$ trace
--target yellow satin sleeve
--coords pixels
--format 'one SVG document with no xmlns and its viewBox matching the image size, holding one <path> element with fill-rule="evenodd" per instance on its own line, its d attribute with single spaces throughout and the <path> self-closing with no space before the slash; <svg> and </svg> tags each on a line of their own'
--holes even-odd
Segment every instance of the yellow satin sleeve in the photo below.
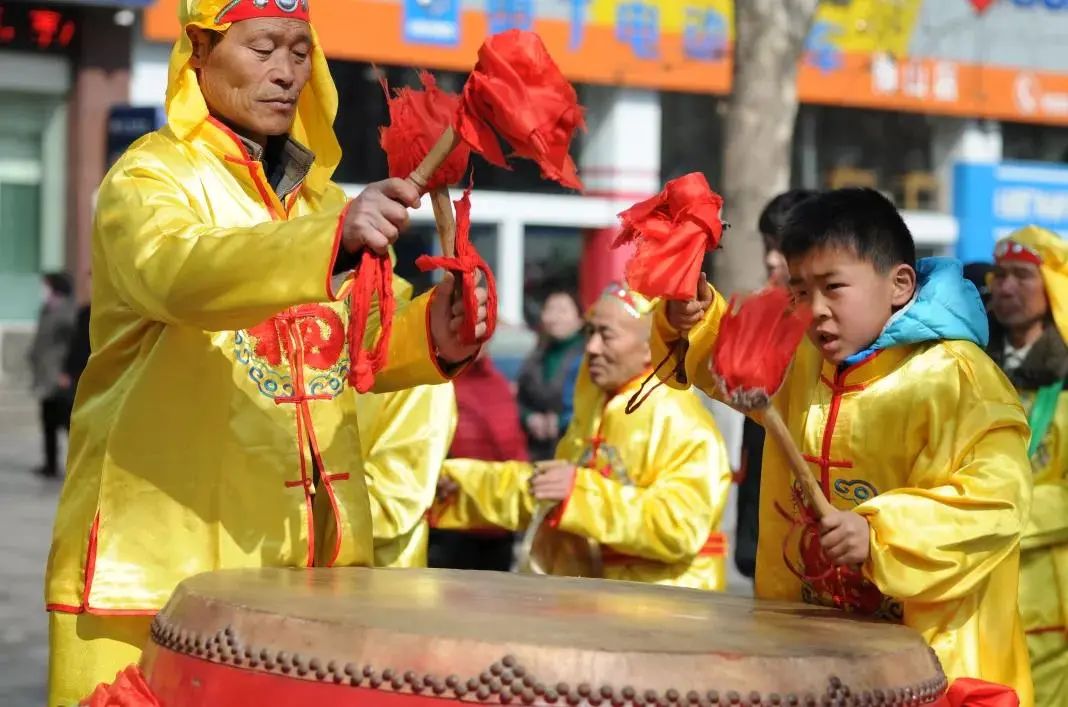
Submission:
<svg viewBox="0 0 1068 707">
<path fill-rule="evenodd" d="M 391 393 L 362 395 L 358 402 L 358 419 L 373 529 L 375 565 L 389 567 L 426 566 L 426 546 L 425 517 L 433 502 L 438 476 L 455 431 L 457 417 L 455 397 L 451 383 L 432 386 L 422 386 Z"/>
<path fill-rule="evenodd" d="M 152 159 L 144 149 L 141 159 L 110 175 L 100 190 L 95 224 L 110 279 L 127 305 L 147 319 L 209 331 L 237 330 L 252 327 L 290 306 L 338 299 L 344 291 L 333 291 L 332 280 L 339 221 L 345 202 L 327 204 L 316 213 L 283 221 L 270 221 L 249 227 L 247 213 L 220 214 L 219 223 L 205 223 L 189 201 L 174 165 Z M 225 225 L 229 214 L 234 225 Z"/>
<path fill-rule="evenodd" d="M 434 527 L 455 530 L 498 528 L 514 531 L 522 530 L 528 524 L 535 510 L 536 502 L 530 494 L 528 486 L 534 468 L 530 463 L 517 461 L 491 462 L 468 459 L 448 459 L 443 466 L 442 474 L 448 476 L 460 487 L 448 500 L 435 502 L 431 515 Z"/>
</svg>

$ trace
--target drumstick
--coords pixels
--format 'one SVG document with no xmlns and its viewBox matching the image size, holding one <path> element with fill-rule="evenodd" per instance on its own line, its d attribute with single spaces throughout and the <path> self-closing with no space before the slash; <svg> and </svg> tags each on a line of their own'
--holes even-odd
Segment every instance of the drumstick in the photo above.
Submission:
<svg viewBox="0 0 1068 707">
<path fill-rule="evenodd" d="M 784 421 L 774 405 L 769 405 L 764 411 L 764 417 L 765 429 L 776 441 L 786 456 L 793 475 L 800 486 L 808 506 L 814 510 L 817 518 L 821 519 L 836 510 L 824 495 L 822 489 L 794 441 Z"/>
</svg>

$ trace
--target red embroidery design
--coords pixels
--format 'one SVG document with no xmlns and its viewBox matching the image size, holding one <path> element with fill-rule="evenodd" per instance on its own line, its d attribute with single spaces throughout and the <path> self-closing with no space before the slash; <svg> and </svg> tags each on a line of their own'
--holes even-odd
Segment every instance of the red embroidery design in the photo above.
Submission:
<svg viewBox="0 0 1068 707">
<path fill-rule="evenodd" d="M 325 371 L 330 369 L 337 363 L 344 349 L 345 333 L 343 322 L 337 313 L 323 304 L 298 306 L 293 312 L 274 317 L 247 331 L 257 341 L 253 352 L 272 366 L 278 366 L 292 354 L 289 336 L 280 335 L 278 325 L 281 318 L 293 321 L 299 333 L 304 363 L 314 369 Z"/>
</svg>

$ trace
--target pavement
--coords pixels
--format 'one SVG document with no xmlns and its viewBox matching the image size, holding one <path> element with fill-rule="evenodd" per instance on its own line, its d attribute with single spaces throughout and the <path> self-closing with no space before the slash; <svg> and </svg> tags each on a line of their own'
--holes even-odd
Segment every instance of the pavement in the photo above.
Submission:
<svg viewBox="0 0 1068 707">
<path fill-rule="evenodd" d="M 42 461 L 36 403 L 27 392 L 5 382 L 0 384 L 0 569 L 0 704 L 4 707 L 39 707 L 44 704 L 47 666 L 47 616 L 44 610 L 43 580 L 56 504 L 61 486 L 60 482 L 43 480 L 32 472 Z"/>
</svg>

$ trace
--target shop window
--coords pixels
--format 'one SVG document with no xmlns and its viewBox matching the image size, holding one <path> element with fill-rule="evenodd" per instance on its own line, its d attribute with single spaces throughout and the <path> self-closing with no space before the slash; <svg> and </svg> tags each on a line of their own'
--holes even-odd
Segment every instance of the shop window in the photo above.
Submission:
<svg viewBox="0 0 1068 707">
<path fill-rule="evenodd" d="M 726 106 L 725 98 L 710 95 L 668 92 L 661 92 L 661 183 L 695 171 L 703 173 L 713 188 L 719 190 L 722 184 L 723 116 Z"/>
<path fill-rule="evenodd" d="M 1002 123 L 1003 157 L 1007 160 L 1026 160 L 1059 163 L 1068 163 L 1068 128 L 1018 123 Z"/>
<path fill-rule="evenodd" d="M 578 291 L 579 267 L 585 235 L 581 229 L 574 228 L 527 225 L 525 229 L 524 246 L 525 279 L 524 284 L 524 317 L 528 326 L 536 329 L 541 303 L 549 287 L 561 282 Z"/>
<path fill-rule="evenodd" d="M 5 182 L 0 174 L 0 273 L 11 274 L 34 274 L 40 271 L 40 248 L 39 244 L 41 191 L 39 185 Z"/>
</svg>

